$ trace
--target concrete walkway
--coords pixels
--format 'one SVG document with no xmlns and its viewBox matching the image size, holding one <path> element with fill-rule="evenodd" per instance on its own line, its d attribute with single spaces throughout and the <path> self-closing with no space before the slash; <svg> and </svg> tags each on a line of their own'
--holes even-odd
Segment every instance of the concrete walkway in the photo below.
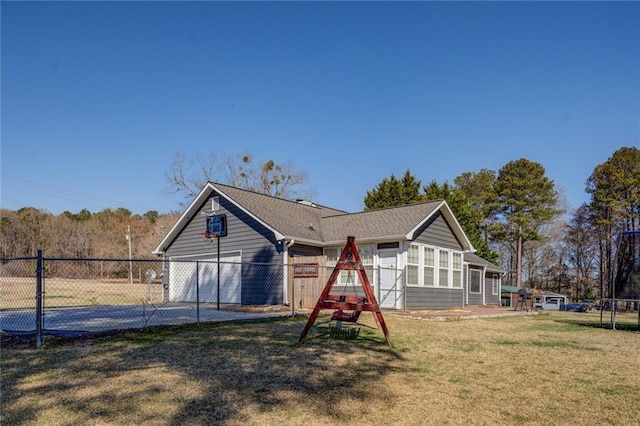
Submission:
<svg viewBox="0 0 640 426">
<path fill-rule="evenodd" d="M 155 305 L 130 305 L 53 308 L 45 309 L 42 326 L 44 334 L 57 335 L 77 335 L 114 330 L 141 328 L 162 325 L 171 325 L 204 322 L 242 321 L 263 319 L 278 316 L 286 316 L 291 314 L 285 311 L 272 312 L 268 310 L 260 311 L 236 311 L 228 309 L 217 310 L 214 304 L 202 304 L 198 310 L 194 304 L 167 303 Z M 30 334 L 35 333 L 36 316 L 33 310 L 0 311 L 0 332 L 10 334 Z"/>
</svg>

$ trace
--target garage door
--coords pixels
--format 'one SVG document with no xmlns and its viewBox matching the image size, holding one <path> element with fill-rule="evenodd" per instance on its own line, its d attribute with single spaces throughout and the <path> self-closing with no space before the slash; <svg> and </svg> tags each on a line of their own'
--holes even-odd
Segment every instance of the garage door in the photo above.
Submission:
<svg viewBox="0 0 640 426">
<path fill-rule="evenodd" d="M 176 302 L 193 302 L 216 303 L 218 295 L 218 264 L 216 255 L 203 255 L 199 256 L 171 258 L 169 270 L 169 300 Z M 220 303 L 230 303 L 239 304 L 241 300 L 241 257 L 239 253 L 220 255 Z"/>
</svg>

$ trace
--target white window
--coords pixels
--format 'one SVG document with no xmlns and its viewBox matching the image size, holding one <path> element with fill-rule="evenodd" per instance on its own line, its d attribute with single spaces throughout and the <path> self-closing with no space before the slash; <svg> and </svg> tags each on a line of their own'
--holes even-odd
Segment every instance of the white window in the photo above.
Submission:
<svg viewBox="0 0 640 426">
<path fill-rule="evenodd" d="M 330 274 L 332 270 L 336 265 L 340 255 L 342 252 L 342 248 L 325 248 L 325 254 L 327 257 L 327 273 Z M 348 283 L 353 283 L 354 281 L 352 277 L 350 278 L 348 272 L 350 271 L 342 270 L 336 280 L 336 285 L 345 285 Z"/>
<path fill-rule="evenodd" d="M 370 284 L 373 284 L 374 280 L 374 270 L 373 266 L 374 252 L 374 246 L 370 245 L 364 245 L 362 246 L 358 246 L 358 254 L 360 255 L 360 259 Z M 335 284 L 340 285 L 359 285 L 359 280 L 358 275 L 356 271 L 342 270 L 337 279 Z M 324 251 L 327 258 L 327 269 L 333 269 L 336 265 L 343 248 L 334 247 L 325 249 Z M 327 271 L 330 275 L 331 270 Z"/>
<path fill-rule="evenodd" d="M 419 245 L 411 244 L 407 252 L 407 285 L 419 285 Z"/>
<path fill-rule="evenodd" d="M 449 287 L 449 252 L 446 250 L 439 250 L 439 272 L 438 270 L 439 277 L 438 279 L 439 287 Z"/>
<path fill-rule="evenodd" d="M 375 249 L 373 245 L 364 245 L 362 246 L 358 246 L 358 251 L 360 258 L 362 264 L 370 284 L 373 285 L 374 281 L 374 255 Z"/>
<path fill-rule="evenodd" d="M 407 251 L 406 272 L 408 285 L 414 285 L 434 287 L 457 288 L 462 288 L 462 253 L 451 250 L 441 249 L 414 243 L 409 246 Z"/>
<path fill-rule="evenodd" d="M 424 277 L 424 282 L 423 280 L 425 286 L 435 286 L 435 250 L 430 247 L 423 247 L 424 265 L 423 269 Z"/>
<path fill-rule="evenodd" d="M 462 287 L 462 253 L 453 252 L 452 255 L 453 259 L 452 266 L 453 287 L 460 288 Z"/>
<path fill-rule="evenodd" d="M 499 278 L 498 274 L 493 274 L 492 277 L 492 293 L 493 295 L 497 295 L 499 292 Z"/>
<path fill-rule="evenodd" d="M 338 259 L 341 252 L 340 249 L 336 248 L 326 248 L 325 250 L 325 254 L 327 258 L 327 264 L 331 264 L 333 267 L 336 264 Z"/>
</svg>

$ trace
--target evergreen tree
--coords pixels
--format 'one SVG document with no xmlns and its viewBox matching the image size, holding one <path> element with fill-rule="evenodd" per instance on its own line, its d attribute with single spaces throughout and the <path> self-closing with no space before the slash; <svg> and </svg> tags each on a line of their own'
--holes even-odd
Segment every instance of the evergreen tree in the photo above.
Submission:
<svg viewBox="0 0 640 426">
<path fill-rule="evenodd" d="M 553 181 L 546 177 L 544 168 L 541 164 L 522 158 L 508 163 L 500 169 L 494 187 L 496 197 L 493 206 L 493 210 L 497 215 L 498 223 L 494 228 L 496 238 L 515 244 L 516 266 L 516 286 L 522 286 L 522 264 L 523 244 L 528 241 L 539 241 L 543 238 L 540 232 L 541 227 L 551 222 L 563 212 L 557 208 L 558 195 Z"/>
<path fill-rule="evenodd" d="M 627 230 L 637 230 L 640 225 L 640 149 L 632 147 L 623 147 L 618 150 L 605 162 L 596 166 L 587 181 L 586 191 L 591 197 L 588 206 L 591 213 L 591 222 L 598 237 L 598 245 L 600 260 L 600 284 L 601 290 L 609 281 L 613 254 L 613 240 L 616 233 Z"/>
<path fill-rule="evenodd" d="M 440 186 L 434 179 L 428 185 L 423 188 L 425 198 L 430 200 L 439 199 L 445 200 L 451 209 L 462 228 L 476 250 L 476 254 L 493 263 L 497 262 L 498 258 L 498 254 L 491 250 L 484 237 L 483 232 L 483 218 L 482 211 L 474 207 L 463 191 L 456 187 L 450 185 L 446 182 Z"/>
<path fill-rule="evenodd" d="M 382 208 L 400 206 L 423 201 L 424 199 L 420 192 L 420 188 L 421 182 L 414 177 L 408 169 L 403 176 L 402 180 L 398 180 L 393 173 L 389 178 L 383 178 L 382 182 L 376 186 L 373 190 L 368 191 L 364 199 L 365 210 L 370 210 Z"/>
</svg>

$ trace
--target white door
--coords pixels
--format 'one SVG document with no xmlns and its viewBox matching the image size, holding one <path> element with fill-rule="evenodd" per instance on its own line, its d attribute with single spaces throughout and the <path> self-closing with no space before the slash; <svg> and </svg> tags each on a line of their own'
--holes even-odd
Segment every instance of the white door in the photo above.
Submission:
<svg viewBox="0 0 640 426">
<path fill-rule="evenodd" d="M 391 251 L 380 251 L 379 254 L 378 295 L 377 293 L 378 302 L 382 308 L 401 308 L 402 295 L 401 276 L 399 269 L 398 271 L 397 250 Z"/>
<path fill-rule="evenodd" d="M 169 271 L 169 300 L 177 302 L 199 302 L 212 303 L 217 302 L 218 273 L 217 257 L 207 255 L 196 259 L 192 257 L 178 258 L 172 258 Z M 220 263 L 220 303 L 241 303 L 241 256 L 221 254 Z"/>
</svg>

